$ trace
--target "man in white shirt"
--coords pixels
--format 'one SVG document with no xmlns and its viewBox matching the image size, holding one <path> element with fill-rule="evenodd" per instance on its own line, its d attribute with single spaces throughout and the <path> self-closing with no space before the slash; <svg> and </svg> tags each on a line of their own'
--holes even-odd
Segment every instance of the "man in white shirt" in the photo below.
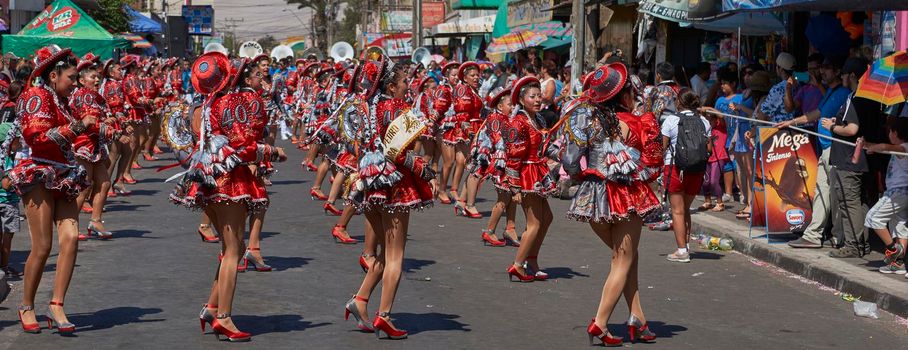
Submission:
<svg viewBox="0 0 908 350">
<path fill-rule="evenodd" d="M 708 81 L 711 74 L 711 65 L 707 62 L 700 62 L 697 67 L 696 74 L 690 79 L 691 89 L 700 99 L 701 105 L 706 105 L 706 102 L 709 96 L 709 90 L 706 83 Z"/>
</svg>

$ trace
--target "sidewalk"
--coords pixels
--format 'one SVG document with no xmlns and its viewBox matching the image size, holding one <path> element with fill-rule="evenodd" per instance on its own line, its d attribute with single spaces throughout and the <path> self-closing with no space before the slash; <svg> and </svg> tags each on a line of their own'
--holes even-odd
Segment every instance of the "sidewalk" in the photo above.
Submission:
<svg viewBox="0 0 908 350">
<path fill-rule="evenodd" d="M 721 237 L 731 237 L 734 241 L 734 250 L 746 255 L 779 267 L 785 270 L 842 292 L 858 296 L 864 301 L 875 303 L 882 309 L 902 317 L 908 317 L 908 281 L 903 274 L 886 275 L 878 272 L 878 267 L 882 266 L 882 253 L 874 252 L 862 258 L 841 259 L 831 258 L 827 254 L 832 248 L 810 249 L 794 249 L 775 238 L 771 244 L 763 237 L 753 239 L 749 237 L 749 222 L 735 219 L 733 209 L 719 214 L 702 212 L 693 214 L 693 234 L 701 233 Z M 762 232 L 755 232 L 754 236 L 760 236 Z"/>
</svg>

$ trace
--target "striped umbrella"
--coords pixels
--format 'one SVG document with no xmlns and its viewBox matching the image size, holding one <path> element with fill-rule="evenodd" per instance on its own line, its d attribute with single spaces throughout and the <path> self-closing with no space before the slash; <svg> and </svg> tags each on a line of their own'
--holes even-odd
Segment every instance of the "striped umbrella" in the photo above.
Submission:
<svg viewBox="0 0 908 350">
<path fill-rule="evenodd" d="M 514 52 L 539 45 L 547 39 L 547 36 L 542 34 L 538 34 L 531 31 L 522 31 L 524 32 L 510 33 L 495 39 L 487 47 L 486 52 L 490 54 L 496 54 Z"/>
<path fill-rule="evenodd" d="M 132 47 L 142 49 L 148 48 L 152 46 L 150 42 L 149 42 L 139 35 L 129 33 L 119 34 L 118 36 L 124 39 L 128 40 L 132 42 Z"/>
<path fill-rule="evenodd" d="M 860 79 L 855 96 L 862 97 L 882 103 L 886 105 L 892 105 L 905 102 L 908 95 L 908 53 L 902 51 L 875 61 L 867 72 Z"/>
</svg>

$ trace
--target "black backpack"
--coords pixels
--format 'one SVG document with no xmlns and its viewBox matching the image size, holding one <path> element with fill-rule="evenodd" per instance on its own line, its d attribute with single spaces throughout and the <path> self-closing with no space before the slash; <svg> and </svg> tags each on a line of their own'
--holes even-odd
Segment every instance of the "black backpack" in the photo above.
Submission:
<svg viewBox="0 0 908 350">
<path fill-rule="evenodd" d="M 673 158 L 674 164 L 680 171 L 701 172 L 705 171 L 710 155 L 708 145 L 710 140 L 700 116 L 692 113 L 678 113 L 679 118 L 677 135 Z"/>
</svg>

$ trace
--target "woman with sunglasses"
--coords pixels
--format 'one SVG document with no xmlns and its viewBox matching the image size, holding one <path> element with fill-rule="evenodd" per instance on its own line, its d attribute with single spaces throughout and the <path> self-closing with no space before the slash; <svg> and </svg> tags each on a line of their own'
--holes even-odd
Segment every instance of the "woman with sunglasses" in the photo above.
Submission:
<svg viewBox="0 0 908 350">
<path fill-rule="evenodd" d="M 17 109 L 23 139 L 31 151 L 30 156 L 19 163 L 8 175 L 14 188 L 21 195 L 30 230 L 31 248 L 25 267 L 22 302 L 18 309 L 18 316 L 24 332 L 39 333 L 41 328 L 37 321 L 34 305 L 36 295 L 52 245 L 53 229 L 56 224 L 59 245 L 52 295 L 47 314 L 48 323 L 61 334 L 72 334 L 76 326 L 69 322 L 63 308 L 65 298 L 75 266 L 78 244 L 78 219 L 79 209 L 75 200 L 88 185 L 84 168 L 75 159 L 73 141 L 96 124 L 97 116 L 89 113 L 80 120 L 74 119 L 66 102 L 66 97 L 70 96 L 78 78 L 76 69 L 77 59 L 70 50 L 51 45 L 36 51 L 35 68 L 29 78 L 30 86 L 20 97 Z"/>
<path fill-rule="evenodd" d="M 231 68 L 227 57 L 220 53 L 211 52 L 201 56 L 193 66 L 193 84 L 198 92 L 209 95 L 207 114 L 202 116 L 202 138 L 207 143 L 198 150 L 202 155 L 196 159 L 171 197 L 173 201 L 193 209 L 204 209 L 219 234 L 223 249 L 223 253 L 208 301 L 200 313 L 200 321 L 203 332 L 206 324 L 210 324 L 216 336 L 225 335 L 230 342 L 249 341 L 252 334 L 240 331 L 232 321 L 231 314 L 235 290 L 238 263 L 245 250 L 243 240 L 248 213 L 254 213 L 268 208 L 269 200 L 264 185 L 253 173 L 248 165 L 258 163 L 266 159 L 273 161 L 285 161 L 286 157 L 282 148 L 271 146 L 261 142 L 267 120 L 263 103 L 258 93 L 263 75 L 257 68 L 248 65 L 244 58 L 235 68 Z M 226 88 L 228 93 L 221 93 Z"/>
</svg>

